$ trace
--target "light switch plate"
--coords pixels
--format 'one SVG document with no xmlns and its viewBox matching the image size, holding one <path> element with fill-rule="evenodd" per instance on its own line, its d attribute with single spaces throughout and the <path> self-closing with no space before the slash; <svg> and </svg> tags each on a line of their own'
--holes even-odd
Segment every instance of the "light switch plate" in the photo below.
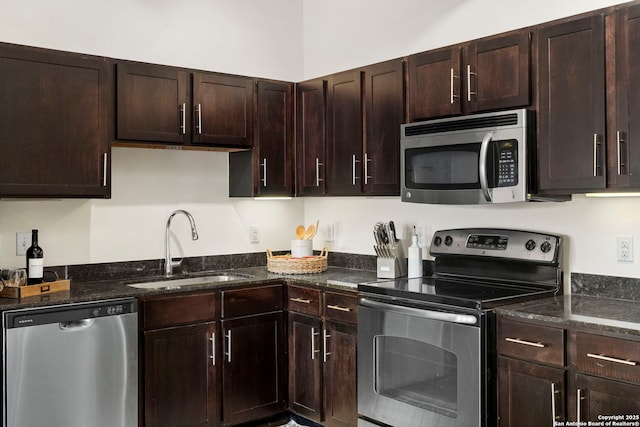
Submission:
<svg viewBox="0 0 640 427">
<path fill-rule="evenodd" d="M 251 225 L 250 228 L 250 243 L 259 243 L 260 241 L 260 237 L 259 226 L 257 225 Z"/>
<path fill-rule="evenodd" d="M 31 232 L 16 232 L 16 256 L 22 256 L 26 255 L 26 251 L 31 245 Z"/>
</svg>

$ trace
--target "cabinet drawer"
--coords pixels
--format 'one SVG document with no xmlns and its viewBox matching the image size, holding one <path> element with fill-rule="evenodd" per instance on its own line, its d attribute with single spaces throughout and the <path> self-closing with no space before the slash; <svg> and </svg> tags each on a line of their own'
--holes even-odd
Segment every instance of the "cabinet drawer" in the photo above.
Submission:
<svg viewBox="0 0 640 427">
<path fill-rule="evenodd" d="M 352 296 L 350 295 L 341 294 L 330 292 L 325 292 L 324 303 L 324 314 L 327 320 L 333 320 L 355 324 L 357 323 L 357 308 L 358 302 L 356 294 Z"/>
<path fill-rule="evenodd" d="M 576 369 L 583 372 L 625 381 L 640 383 L 640 342 L 585 333 L 575 333 L 575 339 L 576 361 Z"/>
<path fill-rule="evenodd" d="M 196 323 L 213 320 L 217 315 L 217 293 L 195 293 L 197 294 L 175 295 L 168 295 L 146 299 L 141 299 L 142 305 L 142 328 L 145 330 L 162 328 L 179 325 Z"/>
<path fill-rule="evenodd" d="M 239 317 L 282 310 L 283 308 L 283 286 L 279 284 L 277 285 L 272 285 L 224 291 L 221 292 L 222 306 L 222 318 Z"/>
<path fill-rule="evenodd" d="M 498 332 L 497 347 L 499 353 L 505 355 L 517 358 L 558 366 L 564 366 L 565 354 L 565 333 L 564 329 L 541 326 L 502 319 L 498 319 L 498 324 L 497 328 Z"/>
<path fill-rule="evenodd" d="M 319 289 L 314 289 L 305 287 L 293 286 L 289 285 L 287 291 L 288 289 L 287 307 L 289 311 L 320 317 L 321 313 L 321 293 Z"/>
</svg>

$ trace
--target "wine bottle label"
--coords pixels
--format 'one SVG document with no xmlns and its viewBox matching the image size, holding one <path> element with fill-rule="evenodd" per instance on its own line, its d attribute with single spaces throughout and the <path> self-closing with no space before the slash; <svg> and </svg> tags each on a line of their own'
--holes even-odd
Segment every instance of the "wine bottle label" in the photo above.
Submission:
<svg viewBox="0 0 640 427">
<path fill-rule="evenodd" d="M 41 279 L 43 276 L 43 258 L 32 258 L 28 260 L 28 275 L 30 279 Z"/>
</svg>

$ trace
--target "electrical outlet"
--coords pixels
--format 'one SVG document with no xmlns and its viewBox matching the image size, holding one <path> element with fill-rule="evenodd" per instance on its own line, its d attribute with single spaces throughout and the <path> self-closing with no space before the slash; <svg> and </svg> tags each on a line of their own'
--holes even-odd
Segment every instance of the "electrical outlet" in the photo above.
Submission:
<svg viewBox="0 0 640 427">
<path fill-rule="evenodd" d="M 617 236 L 617 257 L 618 261 L 627 262 L 633 262 L 633 236 Z"/>
<path fill-rule="evenodd" d="M 259 225 L 251 225 L 250 228 L 250 243 L 259 243 L 260 239 Z"/>
<path fill-rule="evenodd" d="M 16 256 L 22 256 L 26 255 L 26 251 L 31 245 L 31 232 L 16 232 Z"/>
<path fill-rule="evenodd" d="M 334 224 L 332 223 L 326 225 L 326 232 L 325 241 L 328 242 L 334 242 L 335 235 Z"/>
<path fill-rule="evenodd" d="M 426 247 L 428 245 L 427 238 L 427 227 L 421 226 L 420 227 L 416 227 L 416 234 L 418 238 L 418 246 L 422 247 Z"/>
</svg>

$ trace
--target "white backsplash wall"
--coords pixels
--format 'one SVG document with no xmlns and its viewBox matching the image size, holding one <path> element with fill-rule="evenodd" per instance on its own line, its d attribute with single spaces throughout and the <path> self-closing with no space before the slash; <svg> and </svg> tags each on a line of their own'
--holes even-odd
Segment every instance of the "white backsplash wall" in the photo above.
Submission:
<svg viewBox="0 0 640 427">
<path fill-rule="evenodd" d="M 314 248 L 319 249 L 326 245 L 330 251 L 367 254 L 374 255 L 372 230 L 376 221 L 394 221 L 400 233 L 400 238 L 409 239 L 410 231 L 414 225 L 427 227 L 430 238 L 434 230 L 450 228 L 477 227 L 495 227 L 534 230 L 563 236 L 563 269 L 567 280 L 570 272 L 576 272 L 631 277 L 640 277 L 640 222 L 638 215 L 640 211 L 640 198 L 588 198 L 580 195 L 574 197 L 572 201 L 563 203 L 543 202 L 518 203 L 498 205 L 452 206 L 403 203 L 397 198 L 386 197 L 374 198 L 305 198 L 305 222 L 310 223 L 320 219 L 320 231 L 314 242 Z M 634 262 L 617 262 L 617 236 L 634 236 Z M 324 242 L 327 224 L 334 224 L 334 243 Z"/>
<path fill-rule="evenodd" d="M 165 225 L 169 216 L 175 209 L 185 209 L 194 216 L 200 239 L 192 242 L 188 219 L 183 215 L 176 215 L 172 222 L 172 255 L 176 257 L 226 254 L 286 249 L 294 235 L 295 226 L 303 221 L 303 199 L 255 201 L 251 199 L 228 197 L 228 153 L 127 148 L 114 148 L 112 152 L 112 198 L 88 200 L 0 200 L 0 234 L 3 243 L 0 267 L 23 266 L 25 257 L 15 257 L 15 232 L 39 228 L 40 245 L 45 250 L 45 265 L 78 264 L 164 258 Z M 260 230 L 260 243 L 250 244 L 249 231 L 250 225 L 258 225 Z"/>
</svg>

